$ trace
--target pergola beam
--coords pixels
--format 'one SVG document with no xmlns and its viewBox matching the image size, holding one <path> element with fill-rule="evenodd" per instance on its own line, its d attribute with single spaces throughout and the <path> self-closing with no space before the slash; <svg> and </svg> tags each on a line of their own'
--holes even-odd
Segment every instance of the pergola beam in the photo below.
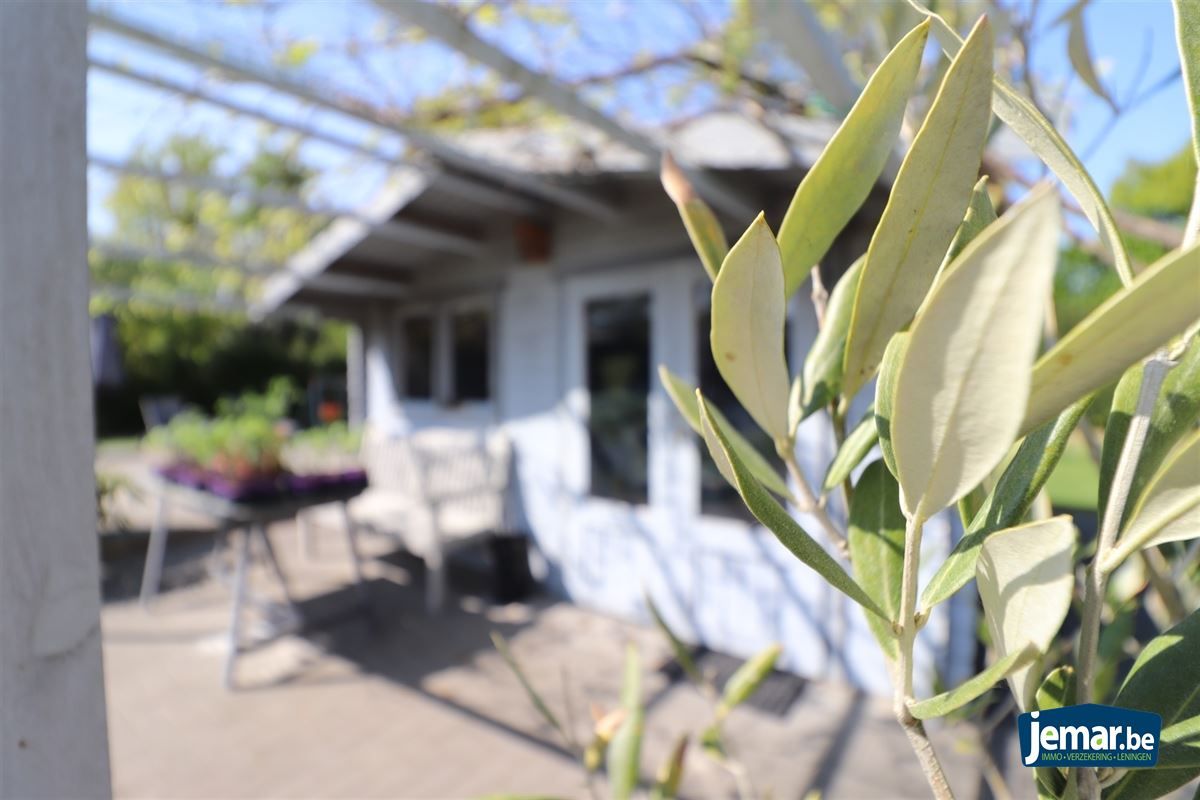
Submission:
<svg viewBox="0 0 1200 800">
<path fill-rule="evenodd" d="M 448 164 L 469 173 L 480 175 L 596 218 L 612 221 L 620 215 L 615 208 L 581 191 L 553 184 L 544 179 L 465 152 L 432 134 L 409 125 L 392 115 L 385 114 L 360 102 L 330 98 L 304 83 L 289 79 L 253 64 L 231 58 L 219 58 L 190 45 L 176 41 L 169 36 L 119 18 L 111 13 L 89 9 L 89 19 L 92 26 L 157 49 L 194 65 L 215 69 L 238 79 L 263 85 L 331 111 L 404 136 L 413 146 L 426 151 Z"/>
<path fill-rule="evenodd" d="M 426 224 L 394 219 L 378 221 L 351 210 L 327 207 L 311 206 L 299 197 L 268 188 L 255 188 L 215 176 L 163 171 L 137 164 L 116 161 L 102 156 L 91 155 L 88 160 L 95 166 L 114 172 L 166 183 L 213 191 L 230 196 L 244 196 L 261 205 L 294 209 L 311 216 L 341 217 L 355 220 L 370 228 L 373 233 L 401 244 L 414 245 L 465 256 L 479 256 L 485 252 L 485 246 L 481 241 L 461 234 Z"/>
<path fill-rule="evenodd" d="M 473 61 L 486 65 L 501 77 L 522 87 L 526 92 L 567 116 L 592 127 L 647 157 L 656 165 L 663 153 L 662 147 L 648 136 L 625 125 L 580 98 L 577 90 L 543 73 L 532 70 L 499 48 L 476 35 L 462 19 L 446 6 L 434 3 L 409 0 L 373 0 L 377 4 L 396 17 L 419 27 L 427 33 Z M 688 171 L 692 184 L 714 204 L 736 218 L 748 220 L 758 212 L 757 206 L 709 174 L 694 169 Z"/>
<path fill-rule="evenodd" d="M 274 265 L 258 262 L 242 262 L 228 261 L 204 254 L 184 252 L 174 252 L 159 248 L 142 247 L 106 242 L 91 242 L 90 249 L 111 258 L 131 260 L 149 260 L 215 268 L 230 268 L 249 275 L 277 276 L 282 275 L 293 275 L 294 271 L 285 265 Z M 380 278 L 324 272 L 304 278 L 303 286 L 320 291 L 341 294 L 352 294 L 396 299 L 408 296 L 409 292 L 406 286 L 401 282 Z M 115 287 L 108 286 L 104 290 L 113 291 Z M 242 310 L 247 310 L 249 306 L 242 306 Z"/>
<path fill-rule="evenodd" d="M 255 105 L 239 102 L 182 82 L 101 57 L 90 56 L 88 65 L 95 70 L 166 92 L 172 93 L 246 117 L 260 120 L 281 129 L 292 131 L 312 140 L 322 142 L 394 167 L 408 167 L 426 173 L 431 184 L 435 181 L 440 190 L 496 210 L 534 215 L 542 211 L 543 207 L 525 196 L 504 190 L 489 182 L 475 180 L 444 170 L 429 159 L 422 159 L 430 163 L 416 163 L 412 160 L 392 156 L 347 137 L 266 111 Z"/>
</svg>

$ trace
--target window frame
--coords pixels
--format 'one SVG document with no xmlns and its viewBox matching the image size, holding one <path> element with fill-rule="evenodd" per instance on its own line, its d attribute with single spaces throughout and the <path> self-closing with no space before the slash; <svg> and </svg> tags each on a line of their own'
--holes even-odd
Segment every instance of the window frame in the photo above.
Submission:
<svg viewBox="0 0 1200 800">
<path fill-rule="evenodd" d="M 498 334 L 498 304 L 494 294 L 478 293 L 450 300 L 418 303 L 402 306 L 395 314 L 395 356 L 393 364 L 396 397 L 399 403 L 450 408 L 491 406 L 495 401 L 498 383 L 499 359 Z M 488 363 L 487 398 L 460 400 L 455 398 L 454 375 L 454 317 L 461 313 L 482 312 L 487 315 L 487 353 Z M 431 320 L 431 391 L 429 397 L 411 397 L 407 388 L 408 344 L 404 324 L 412 318 L 425 318 Z"/>
</svg>

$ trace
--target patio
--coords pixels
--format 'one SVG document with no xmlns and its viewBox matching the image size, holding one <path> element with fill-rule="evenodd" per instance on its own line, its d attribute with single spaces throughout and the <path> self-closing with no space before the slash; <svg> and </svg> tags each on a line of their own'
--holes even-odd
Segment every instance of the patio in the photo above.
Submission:
<svg viewBox="0 0 1200 800">
<path fill-rule="evenodd" d="M 586 797 L 581 772 L 530 705 L 488 638 L 493 630 L 507 637 L 533 682 L 561 714 L 565 690 L 580 737 L 586 739 L 590 705 L 612 708 L 618 698 L 623 642 L 634 641 L 642 652 L 648 716 L 642 772 L 648 778 L 681 731 L 699 732 L 708 721 L 708 704 L 692 687 L 659 671 L 670 656 L 658 633 L 543 596 L 499 607 L 490 603 L 487 574 L 466 560 L 450 569 L 451 600 L 442 615 L 429 617 L 423 608 L 423 567 L 381 538 L 365 537 L 374 621 L 357 611 L 345 541 L 333 531 L 319 532 L 314 557 L 302 558 L 293 525 L 275 525 L 271 535 L 310 626 L 303 634 L 270 637 L 238 661 L 238 691 L 223 690 L 221 680 L 230 592 L 203 569 L 213 541 L 199 520 L 180 517 L 171 523 L 196 531 L 171 538 L 163 592 L 147 610 L 137 603 L 143 543 L 137 534 L 118 537 L 108 549 L 105 604 L 102 617 L 114 788 L 119 797 L 472 797 L 500 792 Z M 750 707 L 739 708 L 728 721 L 729 739 L 761 789 L 770 786 L 775 797 L 922 797 L 923 780 L 885 699 L 868 697 L 843 685 L 809 682 L 783 717 Z M 683 796 L 695 798 L 733 797 L 733 781 L 692 746 Z M 979 784 L 977 761 L 956 744 L 969 730 L 941 736 L 956 785 L 971 797 Z M 264 563 L 254 564 L 251 585 L 266 594 L 275 588 Z M 137 458 L 107 455 L 107 467 L 136 477 Z M 123 506 L 127 524 L 137 529 L 143 503 Z"/>
</svg>

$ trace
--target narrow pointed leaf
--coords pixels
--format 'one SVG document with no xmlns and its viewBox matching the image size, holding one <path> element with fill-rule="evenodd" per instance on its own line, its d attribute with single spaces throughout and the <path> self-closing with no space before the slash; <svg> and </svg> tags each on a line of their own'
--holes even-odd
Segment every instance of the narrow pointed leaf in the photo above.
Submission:
<svg viewBox="0 0 1200 800">
<path fill-rule="evenodd" d="M 997 215 L 988 190 L 988 176 L 983 176 L 974 186 L 967 212 L 956 233 L 947 252 L 942 268 L 949 264 L 988 226 L 997 220 Z"/>
<path fill-rule="evenodd" d="M 1007 677 L 1014 672 L 1033 663 L 1040 654 L 1034 646 L 1030 645 L 1023 649 L 1004 656 L 983 671 L 953 689 L 922 701 L 910 704 L 909 709 L 913 716 L 919 719 L 930 719 L 944 716 L 960 708 L 988 691 L 999 681 Z"/>
<path fill-rule="evenodd" d="M 701 399 L 700 408 L 702 418 L 713 432 L 715 444 L 723 450 L 736 479 L 735 485 L 747 506 L 758 521 L 770 530 L 782 544 L 800 560 L 821 575 L 829 584 L 881 618 L 888 619 L 886 614 L 821 545 L 817 543 L 763 487 L 754 477 L 731 447 L 726 430 L 711 414 L 711 407 Z"/>
<path fill-rule="evenodd" d="M 1074 668 L 1070 666 L 1060 666 L 1051 671 L 1046 677 L 1036 692 L 1035 701 L 1035 707 L 1039 710 L 1049 710 L 1075 704 L 1076 693 Z"/>
<path fill-rule="evenodd" d="M 899 618 L 906 524 L 899 502 L 899 486 L 882 461 L 875 461 L 866 468 L 856 485 L 850 506 L 847 539 L 856 580 L 893 621 Z M 897 637 L 892 624 L 873 615 L 867 615 L 867 622 L 888 658 L 894 660 L 899 656 Z"/>
<path fill-rule="evenodd" d="M 641 744 L 644 721 L 644 713 L 641 697 L 641 684 L 640 661 L 636 648 L 629 644 L 626 649 L 624 677 L 621 695 L 622 706 L 627 712 L 607 748 L 607 766 L 611 795 L 616 800 L 628 800 L 636 790 L 639 782 Z"/>
<path fill-rule="evenodd" d="M 893 423 L 895 392 L 901 364 L 908 347 L 910 335 L 907 331 L 894 335 L 885 352 L 876 386 L 875 413 L 875 420 L 880 448 L 886 465 L 894 475 L 898 475 L 895 459 L 893 436 Z"/>
<path fill-rule="evenodd" d="M 790 499 L 791 495 L 786 483 L 780 474 L 771 464 L 741 433 L 731 426 L 719 409 L 712 407 L 711 411 L 721 422 L 729 434 L 731 444 L 754 475 L 764 486 L 782 497 Z M 698 435 L 704 436 L 696 396 L 696 388 L 677 376 L 665 367 L 660 365 L 659 370 L 660 381 L 683 418 Z"/>
<path fill-rule="evenodd" d="M 1073 565 L 1077 533 L 1069 517 L 1064 515 L 997 532 L 983 544 L 979 557 L 976 576 L 985 616 L 994 647 L 1002 658 L 1032 645 L 1040 654 L 1048 651 L 1056 636 L 1070 607 L 1074 584 Z M 1015 670 L 1007 677 L 1020 709 L 1025 710 L 1031 708 L 1041 676 L 1028 665 Z"/>
<path fill-rule="evenodd" d="M 947 599 L 964 586 L 975 576 L 977 560 L 980 548 L 988 537 L 997 531 L 1017 525 L 1023 518 L 1059 462 L 1071 435 L 1090 402 L 1090 396 L 1071 406 L 1056 419 L 1027 435 L 960 540 L 923 590 L 920 607 L 928 609 Z"/>
<path fill-rule="evenodd" d="M 716 365 L 729 388 L 760 427 L 775 440 L 788 437 L 787 404 L 790 383 L 784 353 L 784 332 L 786 305 L 779 248 L 761 213 L 730 251 L 713 286 L 711 309 L 711 347 Z"/>
<path fill-rule="evenodd" d="M 1111 95 L 1101 82 L 1095 67 L 1088 41 L 1083 16 L 1083 4 L 1077 4 L 1063 16 L 1068 28 L 1068 36 L 1067 47 L 1069 60 L 1077 75 L 1092 92 L 1107 103 L 1112 111 L 1117 113 L 1118 109 Z"/>
<path fill-rule="evenodd" d="M 1044 187 L 1016 206 L 972 242 L 949 268 L 913 325 L 895 388 L 892 435 L 896 466 L 907 512 L 923 519 L 951 504 L 986 477 L 1008 451 L 1017 435 L 1028 399 L 1030 371 L 1041 337 L 1042 310 L 1057 259 L 1060 224 L 1057 196 Z"/>
<path fill-rule="evenodd" d="M 493 632 L 491 636 L 493 644 L 522 687 L 534 707 L 539 713 L 564 740 L 569 742 L 569 738 L 563 726 L 540 695 L 529 681 L 524 671 L 511 652 L 507 642 L 500 634 Z"/>
<path fill-rule="evenodd" d="M 919 68 L 929 26 L 923 23 L 910 31 L 879 65 L 856 102 L 796 191 L 780 228 L 779 241 L 787 274 L 786 289 L 788 297 L 801 285 L 812 267 L 823 257 L 835 238 L 862 204 L 875 184 L 893 151 Z"/>
<path fill-rule="evenodd" d="M 1196 430 L 1184 439 L 1170 455 L 1148 485 L 1144 495 L 1130 514 L 1127 529 L 1120 535 L 1110 562 L 1105 566 L 1114 567 L 1136 549 L 1200 537 L 1200 430 Z"/>
<path fill-rule="evenodd" d="M 1183 435 L 1192 430 L 1200 415 L 1200 336 L 1194 336 L 1177 365 L 1167 373 L 1152 413 L 1146 437 L 1137 464 L 1124 517 L 1141 496 L 1149 479 L 1156 472 L 1166 456 Z M 1111 409 L 1105 429 L 1100 470 L 1099 499 L 1098 508 L 1103 509 L 1107 506 L 1108 493 L 1131 418 L 1135 410 L 1144 368 L 1143 364 L 1136 364 L 1123 375 L 1115 390 Z"/>
<path fill-rule="evenodd" d="M 675 204 L 694 248 L 710 278 L 714 281 L 729 250 L 724 231 L 711 208 L 697 195 L 684 172 L 680 169 L 668 152 L 663 156 L 661 168 L 661 181 L 668 195 Z"/>
<path fill-rule="evenodd" d="M 844 440 L 829 467 L 823 482 L 823 490 L 829 492 L 844 482 L 878 442 L 879 434 L 874 416 L 873 409 L 868 409 L 861 420 Z"/>
<path fill-rule="evenodd" d="M 1167 752 L 1165 733 L 1178 723 L 1200 716 L 1200 693 L 1196 678 L 1196 665 L 1200 663 L 1200 611 L 1195 611 L 1180 623 L 1149 642 L 1139 655 L 1114 700 L 1116 706 L 1155 713 L 1161 715 L 1164 735 L 1160 752 L 1160 766 L 1177 756 Z M 1162 796 L 1184 785 L 1200 774 L 1200 765 L 1189 768 L 1173 769 L 1135 770 L 1104 792 L 1105 800 L 1137 800 Z M 1188 754 L 1182 751 L 1178 757 L 1182 759 Z"/>
<path fill-rule="evenodd" d="M 655 625 L 667 640 L 674 657 L 689 678 L 698 686 L 704 686 L 706 682 L 692 657 L 690 649 L 674 632 L 668 625 L 648 593 L 644 596 L 646 604 Z"/>
<path fill-rule="evenodd" d="M 846 341 L 854 299 L 862 272 L 865 256 L 858 258 L 837 283 L 829 296 L 824 321 L 805 360 L 802 375 L 801 419 L 806 417 L 836 399 L 841 389 L 843 364 Z"/>
<path fill-rule="evenodd" d="M 965 212 L 975 183 L 991 115 L 993 37 L 991 29 L 985 18 L 978 23 L 959 56 L 955 58 L 927 116 L 899 170 L 889 200 L 870 244 L 854 303 L 845 356 L 843 393 L 850 398 L 868 381 L 882 359 L 890 337 L 909 323 L 928 291 Z"/>
<path fill-rule="evenodd" d="M 686 733 L 678 737 L 667 759 L 661 766 L 657 775 L 655 784 L 652 788 L 649 800 L 672 800 L 677 797 L 684 770 L 684 766 L 689 737 Z"/>
<path fill-rule="evenodd" d="M 1028 408 L 1022 430 L 1030 430 L 1046 422 L 1075 400 L 1117 380 L 1124 371 L 1200 319 L 1200 245 L 1169 253 L 1139 275 L 1135 281 L 1108 299 L 1069 332 L 1036 362 Z"/>
<path fill-rule="evenodd" d="M 1200 163 L 1200 7 L 1188 0 L 1173 0 L 1176 27 L 1177 41 L 1189 110 L 1192 118 L 1193 149 L 1197 162 Z"/>
<path fill-rule="evenodd" d="M 1065 140 L 1030 100 L 1022 95 L 1001 77 L 995 77 L 993 107 L 996 114 L 1050 169 L 1064 184 L 1099 235 L 1106 249 L 1112 256 L 1116 271 L 1124 283 L 1132 282 L 1133 274 L 1131 264 L 1114 218 L 1100 190 Z M 953 59 L 963 45 L 963 40 L 943 18 L 914 0 L 908 3 L 931 20 L 933 35 L 947 55 Z"/>
<path fill-rule="evenodd" d="M 749 699 L 770 674 L 782 652 L 782 646 L 773 643 L 742 664 L 728 680 L 723 690 L 716 712 L 717 719 L 722 719 L 734 708 Z"/>
</svg>

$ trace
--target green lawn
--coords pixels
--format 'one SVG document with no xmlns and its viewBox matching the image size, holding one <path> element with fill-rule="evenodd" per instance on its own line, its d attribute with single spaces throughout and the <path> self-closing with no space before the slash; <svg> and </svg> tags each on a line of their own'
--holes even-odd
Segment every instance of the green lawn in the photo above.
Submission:
<svg viewBox="0 0 1200 800">
<path fill-rule="evenodd" d="M 1088 451 L 1086 444 L 1076 435 L 1070 441 L 1057 467 L 1047 483 L 1046 488 L 1055 507 L 1085 510 L 1095 510 L 1097 499 L 1099 472 Z"/>
</svg>

